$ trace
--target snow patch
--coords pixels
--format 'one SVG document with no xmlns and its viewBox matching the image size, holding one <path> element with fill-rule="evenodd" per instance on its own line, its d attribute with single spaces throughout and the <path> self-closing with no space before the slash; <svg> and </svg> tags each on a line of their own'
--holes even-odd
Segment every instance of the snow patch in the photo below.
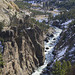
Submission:
<svg viewBox="0 0 75 75">
<path fill-rule="evenodd" d="M 68 46 L 66 46 L 66 47 L 61 50 L 63 51 L 59 51 L 57 57 L 59 59 L 61 59 L 63 57 L 67 50 Z"/>
<path fill-rule="evenodd" d="M 75 54 L 70 54 L 69 57 L 71 57 Z"/>
<path fill-rule="evenodd" d="M 62 25 L 67 25 L 73 21 L 74 20 L 70 20 L 66 22 L 61 24 Z"/>
<path fill-rule="evenodd" d="M 70 61 L 73 62 L 75 62 L 75 60 Z"/>
<path fill-rule="evenodd" d="M 74 47 L 68 52 L 72 53 L 71 52 L 75 51 L 75 47 Z"/>
<path fill-rule="evenodd" d="M 32 28 L 30 27 L 29 27 L 25 29 L 27 29 L 28 30 Z"/>
</svg>

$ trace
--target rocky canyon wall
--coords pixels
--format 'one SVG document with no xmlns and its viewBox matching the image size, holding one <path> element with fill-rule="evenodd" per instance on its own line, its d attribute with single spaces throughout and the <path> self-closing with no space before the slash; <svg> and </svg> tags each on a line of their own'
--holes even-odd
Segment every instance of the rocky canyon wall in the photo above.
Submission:
<svg viewBox="0 0 75 75">
<path fill-rule="evenodd" d="M 35 27 L 31 29 L 25 28 L 23 26 L 20 26 L 16 27 L 11 27 L 10 30 L 6 30 L 1 32 L 0 35 L 1 35 L 0 38 L 1 36 L 4 40 L 4 48 L 3 52 L 4 68 L 2 70 L 2 75 L 31 75 L 31 74 L 34 70 L 35 69 L 39 66 L 43 64 L 44 62 L 44 50 L 43 37 L 43 33 L 36 25 Z"/>
</svg>

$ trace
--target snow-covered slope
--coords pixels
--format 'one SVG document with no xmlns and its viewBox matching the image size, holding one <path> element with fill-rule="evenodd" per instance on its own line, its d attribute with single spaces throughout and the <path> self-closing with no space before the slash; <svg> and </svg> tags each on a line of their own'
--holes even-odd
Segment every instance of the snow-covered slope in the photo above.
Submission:
<svg viewBox="0 0 75 75">
<path fill-rule="evenodd" d="M 55 63 L 57 59 L 58 60 L 62 61 L 62 59 L 68 61 L 68 60 L 71 61 L 72 64 L 75 63 L 75 21 L 74 21 L 69 25 L 70 26 L 61 32 L 63 33 L 61 33 L 59 38 L 60 38 L 58 42 L 56 44 L 53 50 L 55 51 L 51 52 L 54 54 L 54 58 L 52 62 L 48 64 L 47 65 L 46 69 L 44 70 L 43 71 L 41 75 L 52 75 L 51 71 L 52 73 L 52 67 L 54 63 L 54 61 Z M 48 56 L 48 58 L 49 58 L 49 57 Z"/>
<path fill-rule="evenodd" d="M 66 28 L 61 34 L 61 35 L 60 39 L 58 43 L 55 47 L 54 54 L 55 54 L 55 58 L 57 58 L 59 60 L 63 58 L 63 59 L 71 61 L 72 63 L 75 62 L 75 21 L 72 21 L 74 22 L 70 24 L 67 30 Z"/>
</svg>

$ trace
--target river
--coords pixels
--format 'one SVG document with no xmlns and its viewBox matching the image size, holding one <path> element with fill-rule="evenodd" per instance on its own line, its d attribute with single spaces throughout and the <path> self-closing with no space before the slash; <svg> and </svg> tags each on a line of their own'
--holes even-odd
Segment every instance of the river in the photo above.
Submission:
<svg viewBox="0 0 75 75">
<path fill-rule="evenodd" d="M 53 50 L 59 39 L 60 34 L 62 31 L 62 30 L 56 27 L 54 27 L 55 31 L 53 34 L 53 37 L 49 37 L 49 38 L 48 42 L 44 41 L 45 53 L 45 60 L 44 65 L 41 66 L 36 70 L 35 71 L 32 75 L 40 75 L 43 70 L 47 65 L 49 63 L 53 60 L 54 55 L 52 54 Z"/>
</svg>

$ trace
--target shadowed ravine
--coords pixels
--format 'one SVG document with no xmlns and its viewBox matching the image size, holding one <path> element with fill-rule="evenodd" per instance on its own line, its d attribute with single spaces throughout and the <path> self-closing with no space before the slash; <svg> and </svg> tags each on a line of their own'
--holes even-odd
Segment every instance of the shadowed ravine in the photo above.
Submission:
<svg viewBox="0 0 75 75">
<path fill-rule="evenodd" d="M 49 63 L 52 61 L 53 61 L 53 59 L 54 55 L 52 53 L 55 46 L 58 41 L 60 34 L 62 31 L 62 30 L 56 27 L 54 27 L 55 31 L 53 34 L 54 36 L 53 37 L 49 37 L 49 38 L 48 42 L 44 41 L 45 53 L 45 60 L 44 65 L 43 65 L 36 70 L 35 71 L 32 75 L 40 75 L 43 70 L 47 65 Z"/>
</svg>

